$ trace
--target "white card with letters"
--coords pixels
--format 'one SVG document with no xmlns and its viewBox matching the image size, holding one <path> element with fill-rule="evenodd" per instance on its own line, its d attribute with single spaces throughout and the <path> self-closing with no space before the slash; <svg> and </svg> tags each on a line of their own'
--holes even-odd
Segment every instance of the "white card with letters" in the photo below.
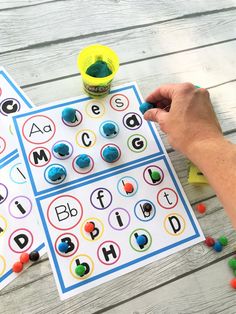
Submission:
<svg viewBox="0 0 236 314">
<path fill-rule="evenodd" d="M 19 151 L 25 163 L 46 237 L 49 256 L 60 295 L 64 299 L 136 269 L 147 264 L 204 240 L 203 234 L 173 168 L 154 124 L 144 120 L 138 106 L 142 103 L 142 97 L 135 82 L 112 89 L 109 95 L 99 101 L 85 96 L 66 100 L 43 106 L 26 113 L 18 114 L 13 117 L 14 126 L 19 143 Z M 75 114 L 72 122 L 65 121 L 62 117 L 62 111 L 69 107 Z M 107 147 L 116 152 L 116 156 L 112 162 L 106 162 Z M 67 149 L 66 153 L 58 153 L 55 146 L 62 143 Z M 86 156 L 88 163 L 82 168 L 78 162 L 81 155 Z M 113 125 L 112 133 L 106 133 L 107 122 Z M 54 178 L 50 175 L 56 169 L 58 175 Z"/>
<path fill-rule="evenodd" d="M 3 67 L 0 67 L 0 119 L 1 123 L 0 134 L 0 164 L 12 156 L 17 153 L 11 125 L 11 119 L 9 119 L 9 116 L 17 112 L 22 112 L 29 109 L 33 107 L 31 102 L 21 89 L 18 87 L 16 83 L 7 72 Z"/>
<path fill-rule="evenodd" d="M 37 206 L 33 195 L 27 182 L 27 175 L 25 169 L 18 156 L 19 155 L 14 155 L 0 167 L 0 290 L 17 277 L 21 273 L 14 273 L 12 268 L 14 263 L 19 262 L 22 253 L 26 253 L 30 254 L 33 251 L 38 251 L 40 256 L 44 254 L 46 251 L 43 241 L 42 229 L 37 220 L 38 215 Z M 30 261 L 22 267 L 25 269 L 32 264 Z"/>
</svg>

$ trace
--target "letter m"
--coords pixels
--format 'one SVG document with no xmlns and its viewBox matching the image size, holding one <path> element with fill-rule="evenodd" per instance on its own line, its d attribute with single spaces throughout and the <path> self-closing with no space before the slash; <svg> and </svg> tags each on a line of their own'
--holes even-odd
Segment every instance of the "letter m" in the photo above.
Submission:
<svg viewBox="0 0 236 314">
<path fill-rule="evenodd" d="M 48 160 L 48 158 L 44 150 L 42 149 L 41 148 L 39 152 L 35 151 L 33 153 L 33 159 L 35 164 L 37 165 L 39 163 L 39 159 L 40 161 L 44 160 L 46 163 Z"/>
</svg>

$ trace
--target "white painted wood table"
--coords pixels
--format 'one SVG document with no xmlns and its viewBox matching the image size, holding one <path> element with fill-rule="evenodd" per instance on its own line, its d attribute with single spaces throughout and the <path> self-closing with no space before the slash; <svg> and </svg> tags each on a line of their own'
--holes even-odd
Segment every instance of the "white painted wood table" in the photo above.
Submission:
<svg viewBox="0 0 236 314">
<path fill-rule="evenodd" d="M 95 43 L 101 43 L 114 49 L 120 57 L 121 67 L 113 85 L 137 80 L 144 97 L 157 86 L 164 83 L 189 81 L 208 88 L 225 136 L 236 143 L 236 0 L 134 0 L 105 0 L 101 1 L 67 0 L 0 0 L 0 64 L 6 68 L 23 88 L 36 105 L 81 94 L 81 78 L 76 69 L 76 55 L 83 47 Z M 202 243 L 144 267 L 63 302 L 59 299 L 47 256 L 43 258 L 0 292 L 0 313 L 109 313 L 236 313 L 236 293 L 228 286 L 233 273 L 227 267 L 227 259 L 234 254 L 236 242 L 236 234 L 221 205 L 210 187 L 194 187 L 187 183 L 187 159 L 171 148 L 162 133 L 162 137 L 178 175 L 192 205 L 204 200 L 207 206 L 207 215 L 197 215 L 204 233 L 216 237 L 226 235 L 229 239 L 229 245 L 220 253 L 215 253 Z"/>
</svg>

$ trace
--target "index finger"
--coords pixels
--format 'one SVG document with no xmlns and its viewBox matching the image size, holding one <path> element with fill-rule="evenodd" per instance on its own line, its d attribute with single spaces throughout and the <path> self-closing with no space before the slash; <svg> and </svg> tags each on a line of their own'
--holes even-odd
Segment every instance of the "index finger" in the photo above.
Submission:
<svg viewBox="0 0 236 314">
<path fill-rule="evenodd" d="M 150 94 L 146 99 L 147 102 L 155 104 L 156 103 L 164 99 L 172 99 L 174 92 L 176 88 L 179 84 L 166 84 L 159 87 Z"/>
</svg>

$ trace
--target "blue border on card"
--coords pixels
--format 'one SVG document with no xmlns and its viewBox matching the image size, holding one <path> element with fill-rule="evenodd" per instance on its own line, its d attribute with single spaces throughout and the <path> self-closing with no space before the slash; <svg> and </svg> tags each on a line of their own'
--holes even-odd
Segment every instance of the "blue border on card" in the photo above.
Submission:
<svg viewBox="0 0 236 314">
<path fill-rule="evenodd" d="M 13 161 L 20 156 L 19 155 L 17 152 L 16 154 L 6 161 L 5 163 L 1 164 L 0 165 L 0 169 L 4 168 L 4 167 Z"/>
<path fill-rule="evenodd" d="M 13 270 L 11 269 L 9 270 L 5 273 L 5 274 L 0 277 L 0 283 L 2 282 L 10 276 L 13 272 Z M 40 250 L 42 250 L 45 246 L 45 245 L 43 242 L 42 244 L 35 249 L 35 250 L 40 252 Z"/>
<path fill-rule="evenodd" d="M 21 98 L 24 102 L 27 107 L 32 108 L 32 106 L 31 104 L 25 97 L 21 92 L 17 86 L 13 83 L 10 77 L 2 70 L 0 70 L 0 75 L 2 75 L 9 84 Z M 13 151 L 5 156 L 6 157 L 0 158 L 0 163 L 4 162 L 6 159 L 10 158 L 13 154 L 17 153 L 17 150 L 13 150 Z"/>
<path fill-rule="evenodd" d="M 128 162 L 112 168 L 102 171 L 97 172 L 93 174 L 85 176 L 81 178 L 62 184 L 55 185 L 50 188 L 45 189 L 41 191 L 37 191 L 36 187 L 26 153 L 24 147 L 19 128 L 17 123 L 17 119 L 20 118 L 52 110 L 58 108 L 78 103 L 92 99 L 91 97 L 85 97 L 76 100 L 65 102 L 59 104 L 53 105 L 51 107 L 39 109 L 32 112 L 23 113 L 13 117 L 13 121 L 21 149 L 24 160 L 33 191 L 35 196 L 39 196 L 53 191 L 57 191 L 65 187 L 70 186 L 75 184 L 107 173 L 116 171 L 118 169 L 126 167 L 132 164 L 135 164 L 140 162 L 163 154 L 163 150 L 161 146 L 151 122 L 147 122 L 150 129 L 158 148 L 159 152 L 137 159 L 134 161 Z M 112 94 L 117 93 L 125 90 L 132 89 L 140 105 L 142 102 L 141 97 L 135 85 L 132 84 L 125 87 L 113 90 L 109 93 Z"/>
<path fill-rule="evenodd" d="M 5 162 L 1 163 L 0 164 L 0 169 L 4 168 L 5 166 L 12 162 L 15 158 L 19 157 L 18 151 L 16 150 L 15 150 L 11 153 L 10 153 L 8 157 L 9 159 L 8 158 Z M 5 157 L 4 160 L 6 159 Z"/>
<path fill-rule="evenodd" d="M 32 108 L 32 104 L 28 101 L 18 88 L 12 81 L 10 77 L 8 77 L 6 73 L 4 71 L 0 70 L 0 75 L 4 75 L 3 76 L 9 84 L 22 99 L 24 101 L 25 105 L 26 105 L 30 108 Z"/>
<path fill-rule="evenodd" d="M 142 166 L 150 164 L 160 160 L 163 160 L 168 170 L 174 185 L 186 212 L 194 230 L 195 234 L 187 238 L 165 247 L 140 257 L 136 259 L 112 269 L 90 278 L 84 280 L 68 287 L 65 287 L 63 279 L 59 265 L 57 259 L 54 248 L 54 244 L 52 243 L 51 239 L 43 211 L 40 201 L 54 196 L 58 195 L 58 192 L 51 193 L 50 195 L 46 195 L 39 197 L 36 201 L 38 206 L 39 212 L 45 233 L 56 271 L 62 293 L 65 293 L 96 280 L 125 268 L 142 261 L 173 248 L 190 241 L 201 236 L 192 216 L 189 210 L 188 205 L 185 200 L 171 168 L 167 160 L 166 156 L 161 156 L 150 160 L 150 159 L 138 164 L 133 165 L 124 169 L 119 170 L 115 172 L 107 174 L 83 183 L 77 184 L 69 188 L 60 191 L 60 194 L 68 192 L 80 187 L 99 181 L 124 172 L 138 168 Z"/>
</svg>

